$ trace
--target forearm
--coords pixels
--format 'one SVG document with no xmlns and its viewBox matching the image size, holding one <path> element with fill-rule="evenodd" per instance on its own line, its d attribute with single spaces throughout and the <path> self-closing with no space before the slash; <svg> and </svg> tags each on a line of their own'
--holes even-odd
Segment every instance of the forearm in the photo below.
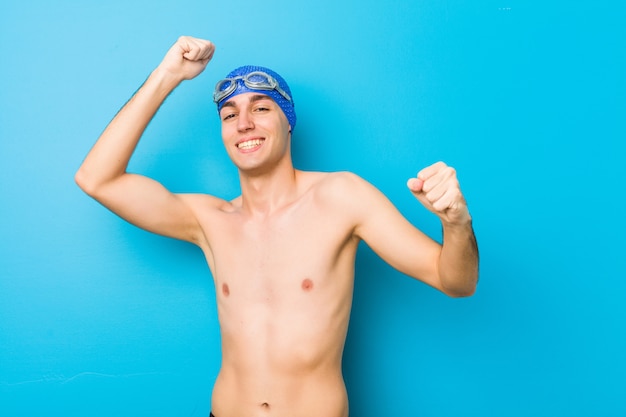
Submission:
<svg viewBox="0 0 626 417">
<path fill-rule="evenodd" d="M 125 173 L 130 159 L 141 137 L 149 123 L 165 99 L 180 82 L 166 72 L 157 68 L 108 125 L 86 157 L 76 175 L 76 181 L 85 191 L 89 192 Z"/>
<path fill-rule="evenodd" d="M 470 220 L 462 225 L 443 225 L 443 244 L 439 260 L 439 274 L 442 288 L 446 294 L 456 297 L 470 296 L 474 293 L 478 280 L 478 267 L 479 259 L 477 243 Z"/>
</svg>

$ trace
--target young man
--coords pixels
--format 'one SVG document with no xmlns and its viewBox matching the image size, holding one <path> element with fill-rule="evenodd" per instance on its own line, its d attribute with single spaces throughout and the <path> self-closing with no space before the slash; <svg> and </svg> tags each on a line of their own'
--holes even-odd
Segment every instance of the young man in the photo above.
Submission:
<svg viewBox="0 0 626 417">
<path fill-rule="evenodd" d="M 361 239 L 394 268 L 452 296 L 469 296 L 474 292 L 478 273 L 478 255 L 469 212 L 452 168 L 440 162 L 424 169 L 407 183 L 415 197 L 442 220 L 444 240 L 441 246 L 410 224 L 379 190 L 354 174 L 305 172 L 294 169 L 291 158 L 291 136 L 297 122 L 291 92 L 283 79 L 268 68 L 241 67 L 217 84 L 214 96 L 221 117 L 223 144 L 239 172 L 242 194 L 232 201 L 200 194 L 173 194 L 151 179 L 126 172 L 128 162 L 145 128 L 169 93 L 183 80 L 192 79 L 203 71 L 213 55 L 214 46 L 210 41 L 181 36 L 139 90 L 110 123 L 87 156 L 75 177 L 81 189 L 124 219 L 146 230 L 194 243 L 203 250 L 215 282 L 223 354 L 222 365 L 212 393 L 212 412 L 218 417 L 270 416 L 279 417 L 348 417 L 348 401 L 340 366 L 352 300 L 355 255 Z"/>
</svg>

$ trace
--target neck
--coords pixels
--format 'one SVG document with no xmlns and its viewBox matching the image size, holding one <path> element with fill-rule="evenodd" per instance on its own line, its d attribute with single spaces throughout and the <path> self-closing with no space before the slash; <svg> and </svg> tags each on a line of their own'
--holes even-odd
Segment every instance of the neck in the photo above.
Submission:
<svg viewBox="0 0 626 417">
<path fill-rule="evenodd" d="M 296 200 L 298 195 L 297 182 L 297 172 L 289 160 L 288 163 L 284 163 L 277 166 L 269 172 L 253 174 L 240 171 L 239 175 L 241 187 L 242 209 L 252 214 L 267 215 L 291 203 Z"/>
</svg>

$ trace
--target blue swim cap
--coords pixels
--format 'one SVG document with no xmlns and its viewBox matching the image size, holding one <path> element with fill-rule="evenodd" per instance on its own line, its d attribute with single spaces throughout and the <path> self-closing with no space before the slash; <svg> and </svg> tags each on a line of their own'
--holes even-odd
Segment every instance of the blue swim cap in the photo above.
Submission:
<svg viewBox="0 0 626 417">
<path fill-rule="evenodd" d="M 217 84 L 214 97 L 221 91 L 227 90 L 229 86 L 228 79 L 239 78 L 232 82 L 236 83 L 236 87 L 231 93 L 220 98 L 217 102 L 218 112 L 220 111 L 227 99 L 243 93 L 256 92 L 267 95 L 273 99 L 281 109 L 285 115 L 291 127 L 292 131 L 295 127 L 297 118 L 296 117 L 294 102 L 291 92 L 287 83 L 279 74 L 266 67 L 246 65 L 238 68 L 232 71 L 226 76 L 225 80 L 222 80 Z M 279 86 L 273 89 L 263 88 L 254 88 L 247 85 L 241 77 L 255 72 L 260 72 L 265 73 L 274 79 Z M 285 98 L 281 93 L 281 89 L 290 99 Z"/>
</svg>

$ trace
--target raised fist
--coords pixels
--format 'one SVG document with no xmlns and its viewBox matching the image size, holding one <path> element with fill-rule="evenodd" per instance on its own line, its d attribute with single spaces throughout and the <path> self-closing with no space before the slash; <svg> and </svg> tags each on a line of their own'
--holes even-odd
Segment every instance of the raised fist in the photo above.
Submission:
<svg viewBox="0 0 626 417">
<path fill-rule="evenodd" d="M 169 50 L 158 67 L 181 80 L 179 81 L 192 79 L 201 73 L 206 67 L 213 56 L 215 49 L 214 44 L 207 40 L 185 36 L 181 36 Z"/>
<path fill-rule="evenodd" d="M 464 224 L 472 220 L 469 213 L 465 199 L 461 191 L 457 178 L 455 169 L 442 162 L 438 162 L 426 168 L 425 168 L 418 173 L 416 178 L 412 178 L 408 180 L 407 185 L 410 190 L 419 201 L 429 210 L 434 213 L 440 218 L 442 222 L 449 224 Z"/>
</svg>

